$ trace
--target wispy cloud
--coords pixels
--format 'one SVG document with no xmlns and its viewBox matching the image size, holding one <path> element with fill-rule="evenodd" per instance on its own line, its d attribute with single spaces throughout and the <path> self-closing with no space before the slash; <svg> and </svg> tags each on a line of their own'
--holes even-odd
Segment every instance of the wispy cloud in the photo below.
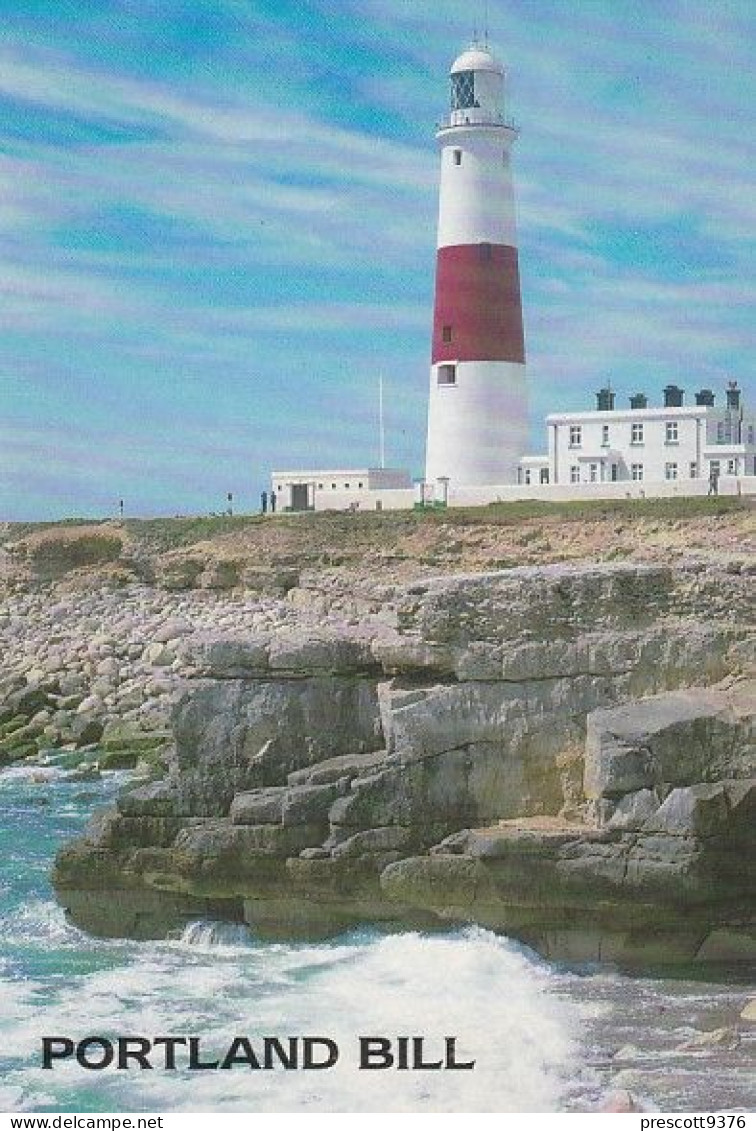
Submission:
<svg viewBox="0 0 756 1131">
<path fill-rule="evenodd" d="M 284 463 L 364 463 L 374 446 L 374 383 L 381 369 L 390 387 L 395 454 L 416 469 L 421 465 L 435 234 L 437 164 L 432 132 L 444 109 L 447 65 L 473 29 L 456 0 L 438 0 L 431 8 L 398 0 L 346 0 L 273 8 L 234 0 L 210 0 L 179 21 L 180 0 L 166 0 L 146 23 L 135 6 L 111 0 L 77 9 L 40 0 L 32 22 L 20 0 L 9 0 L 0 47 L 0 403 L 2 514 L 69 512 L 126 491 L 148 508 L 203 507 L 224 482 L 248 484 L 252 503 L 267 466 Z M 511 108 L 524 127 L 516 158 L 521 261 L 535 414 L 586 403 L 592 384 L 609 376 L 618 390 L 676 374 L 752 376 L 753 233 L 756 227 L 751 115 L 753 10 L 741 0 L 672 0 L 664 5 L 596 0 L 565 13 L 561 2 L 516 0 L 492 9 L 491 36 L 511 68 Z"/>
</svg>

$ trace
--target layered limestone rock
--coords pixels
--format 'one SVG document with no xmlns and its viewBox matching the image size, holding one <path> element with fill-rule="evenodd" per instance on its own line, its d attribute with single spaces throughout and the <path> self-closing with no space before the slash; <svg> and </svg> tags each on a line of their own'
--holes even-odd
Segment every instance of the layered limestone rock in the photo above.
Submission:
<svg viewBox="0 0 756 1131">
<path fill-rule="evenodd" d="M 362 625 L 217 636 L 206 633 L 189 641 L 196 675 L 174 710 L 175 753 L 167 779 L 128 793 L 57 859 L 55 881 L 60 898 L 80 925 L 96 933 L 162 935 L 200 908 L 240 918 L 264 934 L 323 933 L 364 921 L 430 926 L 473 920 L 523 939 L 551 956 L 636 963 L 747 955 L 750 890 L 742 863 L 753 850 L 753 690 L 748 680 L 748 576 L 700 569 L 605 565 L 522 569 L 421 583 L 397 595 L 392 615 Z"/>
</svg>

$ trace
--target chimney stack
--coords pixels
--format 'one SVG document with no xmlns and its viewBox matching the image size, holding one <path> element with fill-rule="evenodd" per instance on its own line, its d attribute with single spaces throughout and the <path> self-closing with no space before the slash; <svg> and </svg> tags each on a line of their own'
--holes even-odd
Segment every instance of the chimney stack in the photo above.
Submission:
<svg viewBox="0 0 756 1131">
<path fill-rule="evenodd" d="M 732 410 L 738 410 L 740 407 L 741 392 L 736 381 L 729 381 L 726 392 L 727 404 L 727 409 Z"/>
</svg>

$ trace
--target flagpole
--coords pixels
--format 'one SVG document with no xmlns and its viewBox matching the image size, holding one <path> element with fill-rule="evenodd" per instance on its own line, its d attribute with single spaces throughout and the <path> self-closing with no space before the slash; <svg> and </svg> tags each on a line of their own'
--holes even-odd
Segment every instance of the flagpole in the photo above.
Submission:
<svg viewBox="0 0 756 1131">
<path fill-rule="evenodd" d="M 379 375 L 379 436 L 380 458 L 380 468 L 385 469 L 385 440 L 384 417 L 383 375 Z"/>
</svg>

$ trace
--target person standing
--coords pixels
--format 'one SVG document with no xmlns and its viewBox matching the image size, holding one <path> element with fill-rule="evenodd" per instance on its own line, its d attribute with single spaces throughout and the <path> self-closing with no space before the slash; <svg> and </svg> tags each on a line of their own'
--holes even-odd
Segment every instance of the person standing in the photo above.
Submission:
<svg viewBox="0 0 756 1131">
<path fill-rule="evenodd" d="M 261 491 L 261 512 L 264 516 L 267 512 L 268 502 L 268 495 L 266 490 Z"/>
</svg>

